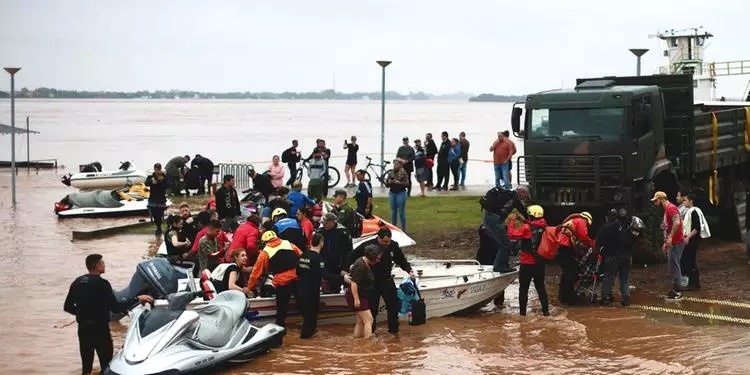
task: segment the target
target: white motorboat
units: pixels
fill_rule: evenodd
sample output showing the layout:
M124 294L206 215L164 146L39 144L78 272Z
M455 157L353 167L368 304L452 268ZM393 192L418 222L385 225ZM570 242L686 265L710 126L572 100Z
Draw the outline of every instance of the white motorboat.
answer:
M417 279L421 297L425 300L427 318L434 318L478 309L502 294L507 286L517 278L517 272L501 273L491 271L492 266L481 266L472 260L452 260L449 267L445 261L416 261L413 267L416 273L424 275ZM173 266L165 258L155 258L140 263L128 287L115 293L118 299L125 300L148 291L158 291L153 296L158 299L154 302L156 307L168 308L168 303L163 296L179 290L200 290L200 281L192 277L192 272ZM345 323L353 321L354 316L346 303L344 293L321 294L319 321L323 323ZM274 297L249 298L246 317L252 321L269 322L275 320L276 306ZM290 306L289 322L302 319L293 300ZM197 297L189 305L188 309L204 305L209 302ZM400 283L405 273L394 268L394 283ZM384 304L381 300L380 309L384 309ZM385 314L379 314L379 318L385 318ZM118 320L121 315L113 318Z
M143 184L124 189L116 190L99 190L73 193L69 194L54 205L54 212L61 218L84 217L122 216L139 215L143 215L148 213L148 192ZM171 201L167 200L167 206L171 205Z
M105 171L88 168L81 172L64 176L62 179L63 184L82 190L104 189L111 188L119 188L130 185L140 184L144 183L147 177L147 171L135 169L130 162L123 162L118 170L114 171Z

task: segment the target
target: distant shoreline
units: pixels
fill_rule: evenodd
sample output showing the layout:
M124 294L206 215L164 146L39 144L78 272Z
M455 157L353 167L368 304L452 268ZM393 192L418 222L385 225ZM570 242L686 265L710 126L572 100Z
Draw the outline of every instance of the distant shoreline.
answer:
M525 96L507 95L483 94L477 96L473 96L469 98L469 102L496 102L511 103L525 100Z
M62 90L42 87L34 89L24 88L16 91L16 98L21 99L129 99L152 100L178 100L182 99L193 100L350 100L381 100L381 92L359 92L345 93L332 90L326 90L318 92L220 92L203 92L184 90L168 90L125 92L115 91L92 91ZM385 100L468 100L473 94L462 92L438 95L422 92L411 92L407 94L403 94L393 91L386 91ZM9 92L0 91L0 98L9 98Z

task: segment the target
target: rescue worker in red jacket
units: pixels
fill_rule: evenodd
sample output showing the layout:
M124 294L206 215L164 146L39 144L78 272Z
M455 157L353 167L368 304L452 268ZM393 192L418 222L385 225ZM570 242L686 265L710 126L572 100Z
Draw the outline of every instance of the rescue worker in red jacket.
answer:
M519 273L519 299L520 315L525 316L528 299L529 289L532 279L538 295L544 316L549 316L549 306L548 297L545 286L545 273L546 265L541 257L536 252L542 234L547 226L547 222L544 218L544 211L542 207L538 205L530 205L527 210L529 221L519 225L515 217L509 221L508 228L509 239L520 241L521 247L521 251L519 257L520 268Z
M561 303L571 305L577 305L581 303L575 291L575 284L577 275L579 270L578 259L582 253L594 246L594 241L589 237L588 230L593 220L592 215L586 211L579 214L573 214L569 216L563 221L562 228L559 239L559 249L556 260L562 272L559 289L559 298Z
M269 273L273 275L273 284L275 289L277 310L276 317L276 323L284 328L290 299L293 294L296 301L299 301L297 283L298 279L297 270L301 254L300 249L288 241L280 239L273 231L265 231L260 239L265 245L258 258L253 269L248 282L248 289L256 295L256 287Z

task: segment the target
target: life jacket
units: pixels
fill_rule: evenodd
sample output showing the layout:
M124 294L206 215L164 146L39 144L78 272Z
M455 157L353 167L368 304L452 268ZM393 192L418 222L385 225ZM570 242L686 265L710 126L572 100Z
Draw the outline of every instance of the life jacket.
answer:
M294 250L291 243L285 240L281 240L276 242L267 243L263 250L268 254L269 261L269 265L268 269L269 273L276 275L289 270L296 270L299 264L299 260L300 258Z

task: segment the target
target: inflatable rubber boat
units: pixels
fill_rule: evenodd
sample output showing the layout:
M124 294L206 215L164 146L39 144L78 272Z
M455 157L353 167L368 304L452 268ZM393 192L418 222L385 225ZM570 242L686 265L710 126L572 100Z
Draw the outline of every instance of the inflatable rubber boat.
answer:
M101 165L97 162L79 166L80 173L66 175L62 179L63 184L82 190L117 188L130 185L144 183L147 177L147 172L143 170L138 170L133 167L131 163L126 161L122 163L119 169L115 171L105 171L101 170Z
M73 193L69 194L54 205L54 212L61 218L84 217L122 216L147 214L148 210L147 204L148 196L148 191L144 184L138 184L126 189L110 190L101 190ZM171 201L167 200L167 206L171 205Z

